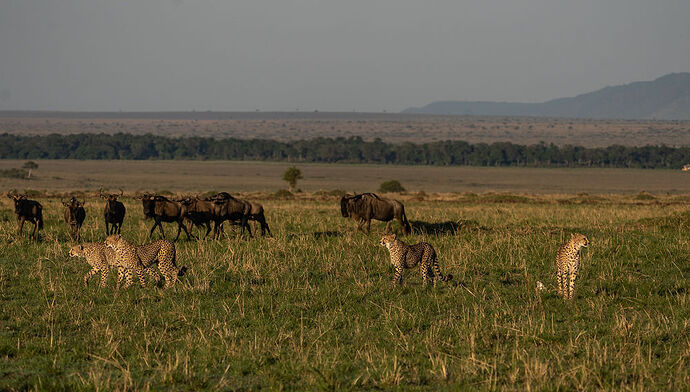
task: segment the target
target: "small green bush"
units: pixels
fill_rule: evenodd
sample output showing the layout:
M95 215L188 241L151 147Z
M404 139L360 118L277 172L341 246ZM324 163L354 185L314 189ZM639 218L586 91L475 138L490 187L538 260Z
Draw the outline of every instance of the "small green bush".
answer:
M275 197L288 199L290 198L294 198L294 195L289 191L285 189L279 189L274 195Z
M380 184L380 186L378 190L379 192L390 193L398 193L403 192L406 190L405 189L398 180L389 180Z

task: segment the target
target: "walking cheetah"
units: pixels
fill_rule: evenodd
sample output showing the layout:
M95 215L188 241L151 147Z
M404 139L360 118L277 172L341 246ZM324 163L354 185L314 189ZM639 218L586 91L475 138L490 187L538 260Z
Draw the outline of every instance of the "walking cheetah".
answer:
M71 247L69 251L69 257L84 257L88 264L93 268L84 276L83 280L86 287L88 286L88 282L92 276L100 272L100 287L105 287L109 270L112 268L116 268L116 257L114 252L112 249L108 248L102 243L86 243L77 245ZM118 275L123 274L118 268Z
M165 278L165 288L172 286L178 276L183 276L187 268L184 266L178 269L175 262L176 256L176 250L173 242L165 239L161 239L145 245L136 246L136 252L143 266L152 278L152 273L156 273L153 269L153 264L158 263L158 267ZM157 281L161 278L156 274L155 278Z
M557 279L558 293L565 299L572 299L574 292L574 283L578 276L580 268L580 248L589 246L589 241L587 237L581 234L572 234L569 240L558 249L556 257Z
M136 273L139 279L141 287L145 287L146 283L144 276L144 267L137 254L136 249L136 245L128 241L118 234L114 234L107 237L105 241L105 245L113 250L115 254L115 264L118 268L119 271L122 270L124 276L118 276L118 286L119 286L123 277L125 281L123 288L129 287L133 282L132 270ZM147 271L150 276L153 271Z
M436 283L434 273L438 275L441 281L447 281L453 278L451 274L445 276L441 274L438 264L435 250L429 243L423 242L412 245L407 245L403 241L399 240L395 234L387 234L382 237L380 241L380 245L386 247L390 254L391 262L395 268L395 274L393 280L393 284L401 284L403 271L406 268L414 268L418 263L420 266L420 271L425 285L430 278L434 284Z

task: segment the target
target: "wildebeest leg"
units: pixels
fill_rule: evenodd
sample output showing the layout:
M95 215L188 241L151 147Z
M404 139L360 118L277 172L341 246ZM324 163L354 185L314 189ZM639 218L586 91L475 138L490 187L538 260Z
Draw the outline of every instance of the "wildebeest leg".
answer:
M367 235L370 234L371 219L368 219L367 222L367 232L366 230Z
M151 229L150 231L149 238L151 238L152 234L156 227L158 223L156 222L154 222L154 224Z
M106 234L107 236L111 234L110 232L108 220L106 219L105 218L105 222Z
M241 234L245 233L244 232L245 226L250 236L251 239L253 237L252 233L251 228L248 223L248 219L247 217L243 217L241 223L242 227Z
M38 225L38 220L34 220L34 225L35 225L31 235L31 239L32 237L35 241L37 239Z
M262 217L259 222L260 223L262 232L262 236L264 236L266 231L268 232L269 236L272 236L272 234L268 225L265 220L266 219Z
M183 229L186 235L188 241L190 238L194 238L192 234L190 237L190 233L187 229L183 224L182 221L178 221L178 230L177 235L175 240L177 240L179 237L181 229L182 231Z
M19 238L22 238L23 234L23 226L25 219L24 217L18 217L17 221L19 233Z
M121 227L122 223L121 222L117 224L117 234L120 234Z
M360 218L359 222L357 224L357 230L364 232L363 226L365 222L364 218Z
M392 220L391 220L387 222L386 225L385 233L388 234L391 232L392 226Z
M211 226L209 222L205 222L206 228L207 229L205 234L204 236L204 240L206 239L208 235L211 231Z

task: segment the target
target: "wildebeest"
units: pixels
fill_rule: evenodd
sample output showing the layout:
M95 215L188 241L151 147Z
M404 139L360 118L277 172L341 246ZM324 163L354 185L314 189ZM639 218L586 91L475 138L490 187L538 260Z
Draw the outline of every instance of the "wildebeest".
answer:
M214 237L219 236L222 229L222 223L226 220L233 222L239 221L241 228L241 234L243 234L246 227L250 237L252 237L251 227L247 223L250 217L252 208L251 204L243 200L235 198L225 191L218 194L207 198L206 200L211 201L219 208L216 212L218 217L218 220L214 229Z
M191 233L192 229L192 224L199 227L206 225L206 232L204 236L204 240L207 237L211 230L211 222L215 222L219 220L218 213L221 207L210 201L200 200L198 198L187 197L178 201L185 207L185 212L184 219L188 222L187 231ZM217 235L214 231L214 237Z
M157 226L159 227L162 237L166 238L161 223L166 222L170 223L175 222L179 225L175 241L179 238L181 230L183 229L189 240L190 235L183 223L186 207L178 202L172 201L161 195L144 194L140 197L142 201L143 211L145 217L154 219L155 222L150 231L149 238Z
M22 236L22 231L24 222L27 221L34 223L34 229L31 235L32 238L37 239L38 237L38 231L43 229L42 205L38 202L33 200L29 200L26 195L22 195L13 193L7 193L8 198L13 199L15 208L14 212L17 222L20 239Z
M403 204L397 200L383 198L373 193L362 193L364 194L346 195L340 199L342 217L350 217L358 221L357 229L369 234L371 221L373 219L387 222L386 229L386 233L391 232L392 220L394 219L399 221L405 234L411 233L411 228L405 213ZM367 229L365 232L363 227L366 222Z
M64 218L69 227L69 233L72 241L76 241L80 238L79 231L85 219L86 214L83 206L85 202L80 202L74 196L68 201L62 201L62 203L65 207Z
M100 190L100 197L106 200L106 203L104 209L104 216L106 232L106 235L115 234L120 234L122 224L126 213L126 209L123 203L117 200L124 194L121 188L120 190L120 194L105 194Z

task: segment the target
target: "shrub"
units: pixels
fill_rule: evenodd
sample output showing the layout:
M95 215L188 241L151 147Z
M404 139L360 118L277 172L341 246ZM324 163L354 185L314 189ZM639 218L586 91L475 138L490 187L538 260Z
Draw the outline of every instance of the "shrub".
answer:
M380 186L378 190L379 192L390 193L398 193L403 192L406 190L405 189L398 180L390 180L384 182L380 184Z
M290 191L283 189L279 189L274 195L275 197L288 199L289 198L294 198L294 196Z

